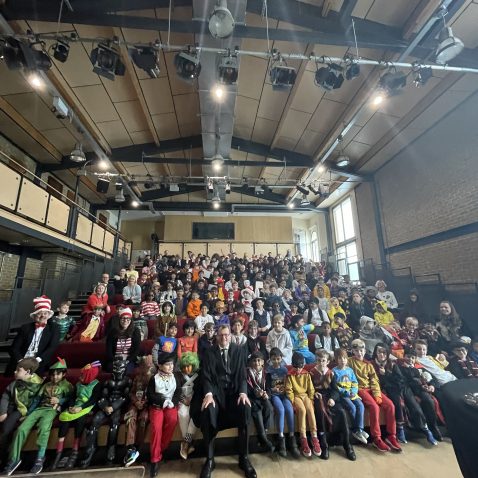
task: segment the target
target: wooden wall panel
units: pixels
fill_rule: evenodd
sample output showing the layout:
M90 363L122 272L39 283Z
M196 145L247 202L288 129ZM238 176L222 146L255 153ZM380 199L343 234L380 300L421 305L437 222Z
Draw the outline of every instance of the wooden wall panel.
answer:
M169 254L177 255L178 253L182 258L183 256L183 243L160 243L160 247L159 249L161 254L164 254L166 250Z
M187 257L187 251L191 251L195 254L207 254L207 243L195 242L191 243L184 243L184 246L183 257Z
M113 254L114 246L114 241L115 237L111 232L107 231L105 232L104 245L104 251L108 253Z
M78 218L75 238L80 241L89 244L91 240L91 234L93 222L85 216L79 213Z
M70 206L69 206L55 197L51 195L49 199L49 204L47 220L47 225L63 233L67 232L69 214L70 212Z
M0 163L0 176L2 179L2 185L0 189L0 205L10 210L14 210L17 202L18 193L20 186L21 176L17 173L2 163Z
M239 257L243 257L245 253L247 257L251 258L254 253L254 244L252 243L232 243L232 251L236 253Z
M285 243L279 243L281 244L277 244L277 253L283 256L285 256L286 255L288 250L289 250L293 253L291 254L295 254L295 246L293 243L289 243L283 244Z
M208 244L208 255L211 256L215 253L217 253L221 255L228 255L231 251L231 243L229 242L225 243L221 242L211 242L209 243Z
M277 248L275 243L255 243L254 246L254 253L257 255L264 254L262 255L267 256L270 251L274 257L277 255Z
M30 219L43 223L45 222L49 195L46 191L29 180L23 179L17 211Z
M97 224L93 224L93 229L92 236L91 245L99 249L103 249L104 242L105 230Z

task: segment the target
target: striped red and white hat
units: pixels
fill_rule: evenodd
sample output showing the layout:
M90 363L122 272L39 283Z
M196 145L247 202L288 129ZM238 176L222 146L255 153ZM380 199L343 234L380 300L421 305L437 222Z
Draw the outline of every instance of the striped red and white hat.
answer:
M130 308L129 307L125 307L127 308L122 309L120 313L120 318L126 317L131 318L132 318L132 312Z
M45 311L49 312L50 316L51 317L54 313L51 308L51 299L46 296L47 295L42 295L42 296L34 298L33 301L34 306L34 310L35 311L30 314L33 318L33 316L40 311Z

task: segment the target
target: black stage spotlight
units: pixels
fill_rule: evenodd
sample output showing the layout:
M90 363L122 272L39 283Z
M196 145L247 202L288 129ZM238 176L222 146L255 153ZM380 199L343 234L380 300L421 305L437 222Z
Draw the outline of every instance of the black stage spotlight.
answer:
M315 187L314 187L311 183L308 187L311 192L315 195L319 195L320 193L320 189L319 189Z
M288 89L294 85L297 75L296 71L293 67L289 67L284 63L279 63L278 65L274 66L270 69L270 79L273 89L276 90Z
M158 78L160 73L159 60L159 56L158 52L155 48L151 47L136 47L130 51L131 56L133 61L137 67L143 70L152 78Z
M397 71L388 71L380 78L379 83L379 88L385 92L388 96L392 96L399 93L406 85L406 80L407 76L403 72Z
M100 193L106 194L107 193L109 188L110 182L108 179L103 178L99 178L96 187L96 191Z
M9 69L16 70L23 68L33 71L37 70L48 71L51 67L51 61L47 53L43 49L44 43L39 42L28 44L9 36L5 41L3 51L4 59ZM33 47L38 44L42 45L42 49L38 50Z
M110 80L114 81L116 75L120 76L124 76L126 69L120 58L119 52L115 48L111 47L109 42L107 43L101 43L91 51L90 60L93 65L93 72Z
M63 63L67 61L70 49L70 47L67 41L63 39L58 38L56 43L52 45L53 53L53 57L57 60Z
M347 66L345 74L345 78L348 80L352 80L360 75L360 65L354 62L353 62Z
M420 67L415 73L415 75L413 81L414 86L419 87L420 87L424 86L433 75L432 69L429 67Z
M332 63L326 67L318 68L315 74L315 84L321 87L327 91L331 91L333 89L337 89L341 87L344 81L344 77L342 71L342 67L336 64Z
M309 194L309 192L305 185L297 184L296 189L301 192L305 196Z
M192 54L188 51L183 51L176 54L174 61L176 68L177 73L181 78L189 80L195 79L199 77L201 70L201 65L196 55Z
M12 37L8 37L5 41L3 48L3 54L5 62L7 66L10 70L17 70L21 68L26 65L26 61L21 47L21 41L18 40Z
M218 66L218 77L220 82L224 84L230 85L236 83L238 78L238 63L237 56L225 55L221 55Z

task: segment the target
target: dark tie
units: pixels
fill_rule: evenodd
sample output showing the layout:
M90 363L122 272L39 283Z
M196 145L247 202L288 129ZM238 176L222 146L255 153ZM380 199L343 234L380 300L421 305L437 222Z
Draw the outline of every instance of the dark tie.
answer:
M221 351L222 361L225 368L227 371L227 349L223 348L225 349L221 349Z

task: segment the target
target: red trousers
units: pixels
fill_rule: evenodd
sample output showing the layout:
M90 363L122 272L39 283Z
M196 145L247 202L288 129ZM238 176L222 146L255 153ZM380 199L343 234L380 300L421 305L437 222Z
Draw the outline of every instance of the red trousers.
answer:
M171 408L161 409L150 407L149 413L151 434L150 441L150 447L151 463L157 463L161 461L163 451L169 446L176 426L178 421L178 412L177 407Z
M382 404L378 405L374 399L370 389L359 389L358 393L363 402L364 406L368 409L369 415L370 429L372 438L381 437L380 422L380 410L384 412L387 433L390 435L396 435L395 408L392 401L382 393Z

